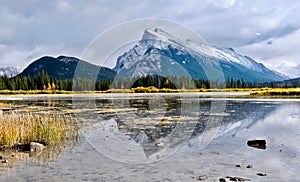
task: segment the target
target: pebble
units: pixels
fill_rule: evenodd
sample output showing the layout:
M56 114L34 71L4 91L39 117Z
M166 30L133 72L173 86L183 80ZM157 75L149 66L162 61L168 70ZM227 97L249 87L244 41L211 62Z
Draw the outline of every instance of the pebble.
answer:
M254 167L250 164L245 167L247 168L252 168Z
M197 180L203 181L209 178L205 175L201 175L200 176L199 175L197 179L199 179Z
M164 146L164 143L162 142L158 142L155 144L157 147L161 147Z

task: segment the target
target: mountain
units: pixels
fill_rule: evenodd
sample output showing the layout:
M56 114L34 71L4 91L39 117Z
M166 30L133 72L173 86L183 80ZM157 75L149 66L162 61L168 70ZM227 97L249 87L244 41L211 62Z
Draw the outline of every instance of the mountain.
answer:
M19 74L19 72L20 72L18 68L14 67L7 67L3 68L0 68L0 75L3 76L5 75L9 77L13 77Z
M175 76L179 77L184 76L192 77L194 79L207 79L220 80L229 78L238 79L242 79L246 81L254 81L258 82L269 81L276 81L288 79L286 76L275 71L269 69L262 64L257 62L250 57L241 55L231 48L225 48L200 44L197 43L191 40L182 41L161 29L156 28L155 30L146 29L143 34L142 39L131 49L129 51L118 57L116 65L114 69L120 77L129 77L144 76L150 74L155 74L163 76ZM224 78L220 73L220 72L224 74Z
M108 68L95 65L89 63L81 60L77 58L64 56L60 56L56 58L48 56L44 56L33 62L26 68L17 76L25 76L29 75L34 78L38 73L44 70L50 77L61 80L68 79L73 79L74 77L75 70L76 70L76 75L79 78L86 78L93 79L97 76L97 80L101 80L106 79L113 80L116 74L114 71ZM77 70L79 68L76 66L80 64L80 70Z

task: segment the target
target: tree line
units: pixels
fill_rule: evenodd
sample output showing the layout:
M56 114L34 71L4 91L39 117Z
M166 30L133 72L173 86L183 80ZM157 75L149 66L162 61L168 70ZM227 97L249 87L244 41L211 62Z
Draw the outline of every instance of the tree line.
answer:
M268 87L272 88L279 87L298 87L300 83L296 82L291 83L277 82L265 82L263 83L251 82L240 79L227 78L226 82L222 81L212 81L201 79L193 79L185 77L178 77L172 76L167 78L157 75L149 75L140 77L130 78L115 78L115 80L97 80L96 82L92 80L84 78L71 80L62 80L51 77L45 72L41 70L35 77L27 76L18 76L11 78L4 76L0 76L0 90L60 90L73 91L71 90L80 91L89 90L104 91L110 89L126 89L135 88L141 86L146 87L153 86L157 88L183 89L218 88L255 88Z
M30 75L26 76L18 76L11 78L7 76L0 76L0 90L64 90L69 91L76 90L80 91L89 90L97 90L101 91L109 89L112 82L111 80L106 80L96 81L96 83L89 79L83 79L85 78L73 80L62 80L53 78L43 71L40 71L33 79Z

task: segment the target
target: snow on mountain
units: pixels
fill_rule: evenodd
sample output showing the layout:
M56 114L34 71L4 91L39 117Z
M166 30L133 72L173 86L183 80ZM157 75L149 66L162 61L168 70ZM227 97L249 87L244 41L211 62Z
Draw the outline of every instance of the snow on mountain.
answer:
M231 48L225 48L200 44L189 39L184 41L179 39L159 28L155 28L154 30L146 29L143 34L142 39L131 49L129 51L118 57L114 70L124 75L121 76L137 76L162 73L165 75L170 74L176 76L182 75L179 72L178 66L183 67L190 76L194 78L201 78L206 79L207 77L206 73L210 72L211 73L221 68L225 78L229 77L236 79L242 79L250 81L265 81L282 80L287 79L287 77L277 72L270 70L261 63L258 63L250 57L241 55ZM174 67L175 62L177 66Z
M20 70L18 68L14 67L6 67L4 68L0 68L0 75L3 76L5 75L9 77L13 77L19 74Z

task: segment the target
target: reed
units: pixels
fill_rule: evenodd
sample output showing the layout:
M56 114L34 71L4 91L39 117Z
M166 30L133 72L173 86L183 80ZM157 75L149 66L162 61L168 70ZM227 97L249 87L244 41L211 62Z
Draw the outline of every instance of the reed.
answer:
M34 141L48 145L58 144L59 143L68 140L72 140L76 138L78 133L78 130L74 120L70 116L54 114L45 113L41 114L25 113L17 113L11 112L9 113L2 113L0 117L0 148L13 148L17 144L27 144Z

